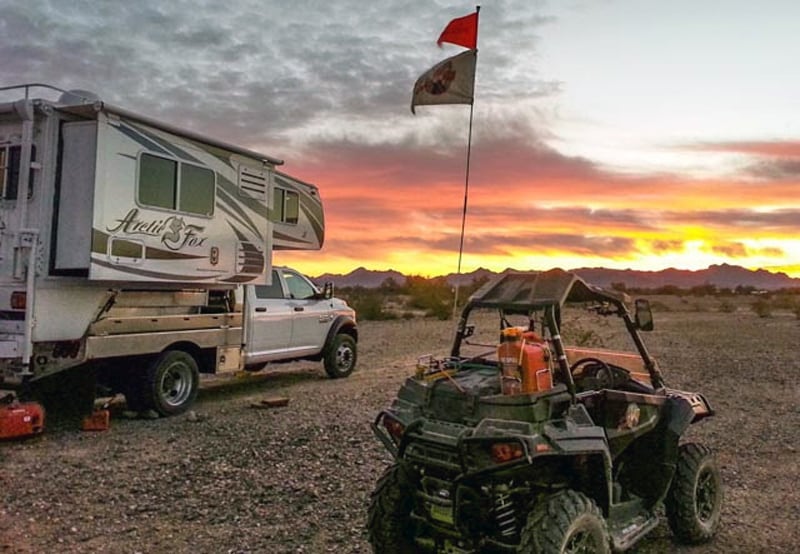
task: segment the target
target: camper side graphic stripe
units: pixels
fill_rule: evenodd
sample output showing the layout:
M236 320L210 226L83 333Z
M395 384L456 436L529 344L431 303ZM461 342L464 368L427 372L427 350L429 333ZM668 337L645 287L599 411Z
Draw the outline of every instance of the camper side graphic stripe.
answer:
M311 241L303 241L294 236L285 234L276 230L272 233L275 240L273 247L274 250L308 249L305 246L315 244ZM289 244L281 244L281 240L283 242Z
M118 126L112 125L114 127L122 133L139 144L147 150L169 156L171 153L165 150L155 143L142 136L134 130L126 125L123 124Z
M315 235L316 235L319 246L321 248L324 241L324 228L318 217L318 214L312 209L318 205L317 203L308 200L304 196L299 206L308 219L313 229Z
M235 198L231 197L228 191L221 187L218 187L218 193L217 197L218 201L218 207L233 217L235 217L241 224L245 226L258 237L263 236L256 225L252 220L237 203ZM220 177L219 182L225 178Z
M121 273L171 281L183 281L187 282L204 281L214 281L218 280L218 275L191 275L168 273L134 268L129 266L123 266L111 263L105 260L93 256L91 263L98 266L114 270Z
M220 175L217 181L218 187L224 190L228 195L230 199L234 199L231 203L241 204L253 211L257 215L267 219L269 215L267 206L251 197L240 194L238 187L234 183Z
M164 250L149 246L145 246L144 259L151 259L172 260L191 259L202 259L207 256L202 255L193 255L181 253L176 251ZM112 237L109 234L93 228L92 245L92 252L105 256L108 252L108 240ZM117 238L117 242L124 243L130 242L123 239Z
M264 254L258 248L255 244L247 240L241 232L228 222L232 229L239 239L239 247L237 256L238 268L237 273L250 273L259 274L264 270L265 264Z
M174 155L187 161L201 165L205 165L199 160L187 152L178 147L174 144L169 143L151 132L126 120L125 124L151 141L157 144Z

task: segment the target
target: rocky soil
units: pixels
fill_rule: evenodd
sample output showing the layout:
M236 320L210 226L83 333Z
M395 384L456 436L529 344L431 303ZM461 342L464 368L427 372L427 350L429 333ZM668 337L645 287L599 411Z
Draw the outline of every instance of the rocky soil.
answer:
M369 493L389 459L368 427L380 408L388 404L404 377L412 372L418 354L446 353L452 334L452 321L362 322L358 370L347 380L328 380L317 363L283 365L246 378L230 378L206 383L192 413L158 420L126 419L115 408L109 432L80 432L75 421L50 413L46 434L30 441L0 443L0 552L29 553L257 553L369 553L364 526ZM671 312L657 314L656 331L646 337L672 387L705 392L719 414L692 429L690 438L706 442L716 451L726 486L723 524L714 542L694 549L676 545L665 523L635 549L633 553L696 552L727 553L796 552L800 541L800 489L797 485L800 438L800 396L797 349L800 324L792 315L761 319L750 313ZM287 407L254 410L250 405L270 396L289 396Z

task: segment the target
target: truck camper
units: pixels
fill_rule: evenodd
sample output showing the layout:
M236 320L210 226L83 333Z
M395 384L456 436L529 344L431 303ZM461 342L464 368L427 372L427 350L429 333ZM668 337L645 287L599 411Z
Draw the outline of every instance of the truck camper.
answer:
M108 104L90 92L61 90L47 85L31 84L0 88L0 99L15 94L10 101L0 101L0 385L21 387L75 367L124 392L130 404L168 414L184 411L196 395L198 372L234 371L268 360L309 356L325 359L340 332L352 339L352 352L341 354L348 362L337 369L334 354L325 369L336 377L350 372L355 361L355 320L353 311L327 291L311 290L304 299L294 298L281 271L272 270L273 249L320 250L324 240L324 215L318 188L277 170L280 160ZM255 307L262 294L276 294L286 301L313 300L325 302L335 315L325 322L325 340L316 353L308 348L267 355L253 343L265 338L250 332L256 312L264 316L264 306ZM31 97L40 90L58 100Z

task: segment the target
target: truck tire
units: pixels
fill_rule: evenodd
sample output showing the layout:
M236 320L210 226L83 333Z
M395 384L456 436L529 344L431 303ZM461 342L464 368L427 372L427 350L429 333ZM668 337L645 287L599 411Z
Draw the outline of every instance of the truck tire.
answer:
M189 353L179 350L166 350L154 359L148 368L145 381L145 399L148 408L154 410L162 416L176 415L186 411L196 398L199 384L199 372L196 360Z
M349 376L355 368L357 357L357 352L356 343L352 336L344 333L338 333L334 337L324 357L324 367L327 374L332 378L343 378Z
M680 541L691 544L697 544L710 540L716 532L720 519L723 494L720 473L710 449L703 445L695 443L687 443L680 446L677 467L669 492L665 500L665 509L669 525L672 531Z
M594 502L583 494L572 490L564 490L547 498L533 509L521 533L521 540L518 552L526 554L575 554L579 553L608 554L610 550L610 541L605 520L600 510Z
M409 483L405 473L399 465L393 465L384 472L371 495L368 510L367 532L369 541L375 554L413 554L417 552L413 538L414 526L410 516L413 505L413 489Z

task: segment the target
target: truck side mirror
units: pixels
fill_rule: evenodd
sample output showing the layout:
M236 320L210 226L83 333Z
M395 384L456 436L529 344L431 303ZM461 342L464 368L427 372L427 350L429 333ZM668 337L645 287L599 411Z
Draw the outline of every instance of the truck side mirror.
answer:
M643 331L651 331L654 329L654 325L651 308L648 300L644 299L636 299L635 304L635 321L637 328Z

